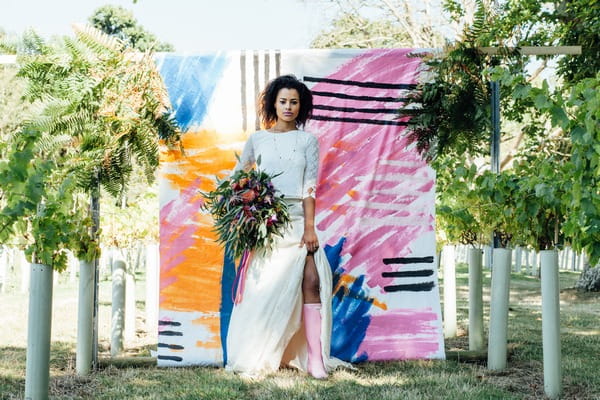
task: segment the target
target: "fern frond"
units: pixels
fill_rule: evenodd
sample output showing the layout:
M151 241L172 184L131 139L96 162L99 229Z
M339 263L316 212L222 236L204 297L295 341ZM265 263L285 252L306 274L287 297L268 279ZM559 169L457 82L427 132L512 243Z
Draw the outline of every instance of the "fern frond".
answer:
M126 46L122 41L115 37L107 34L89 25L73 24L73 28L78 39L99 56L108 55L118 55L122 53Z
M42 134L40 138L37 143L37 151L39 151L48 154L53 154L58 152L62 150L64 151L72 146L73 140L72 136L65 134L54 135Z

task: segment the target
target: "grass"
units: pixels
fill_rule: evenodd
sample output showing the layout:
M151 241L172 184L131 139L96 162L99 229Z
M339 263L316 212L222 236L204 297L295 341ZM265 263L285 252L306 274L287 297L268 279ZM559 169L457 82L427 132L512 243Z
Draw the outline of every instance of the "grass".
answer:
M248 380L226 373L223 369L204 367L182 368L131 367L127 368L106 367L85 378L75 376L76 299L77 291L75 283L58 284L54 293L53 338L51 357L50 398L55 399L352 399L540 399L544 398L541 333L541 300L538 279L514 273L511 279L511 296L508 340L514 347L506 370L499 372L488 371L483 363L460 363L454 360L438 361L375 362L358 365L356 370L338 370L328 380L318 381L292 370L283 370L259 380ZM600 359L597 355L600 348L600 305L598 294L582 293L572 289L578 273L560 272L563 387L563 399L600 399ZM3 312L0 321L0 399L23 399L25 372L26 298L20 294L0 294ZM465 264L457 267L457 297L459 336L446 341L447 350L465 349L469 346L466 334L468 305L467 270ZM110 316L110 291L108 283L103 282L100 293L100 356L107 357ZM138 337L131 344L129 355L147 356L157 339L144 333L142 319L138 319ZM484 270L484 301L489 304L490 271ZM486 319L490 308L485 307ZM139 298L144 298L140 287Z

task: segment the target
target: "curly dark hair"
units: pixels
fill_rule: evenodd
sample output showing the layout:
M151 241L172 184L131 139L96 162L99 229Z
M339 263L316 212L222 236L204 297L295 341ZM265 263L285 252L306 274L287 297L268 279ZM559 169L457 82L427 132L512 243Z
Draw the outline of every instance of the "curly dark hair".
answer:
M293 75L289 74L278 77L269 82L261 94L259 100L259 115L263 123L266 127L270 127L275 124L277 120L277 116L275 108L275 103L277 99L277 95L281 89L296 89L300 98L300 110L296 122L297 127L304 126L307 120L311 117L313 108L313 101L312 94L308 87Z

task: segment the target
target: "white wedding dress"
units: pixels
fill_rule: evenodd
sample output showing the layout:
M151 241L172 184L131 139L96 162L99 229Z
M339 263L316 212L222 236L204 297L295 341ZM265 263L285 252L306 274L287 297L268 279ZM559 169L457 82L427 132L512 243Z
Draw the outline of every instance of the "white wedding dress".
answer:
M272 174L282 173L273 180L275 187L283 193L288 201L292 223L282 238L277 238L273 250L263 254L254 254L247 272L242 301L233 307L227 337L227 360L226 369L251 376L258 376L274 372L282 365L289 365L306 372L308 355L302 320L302 283L307 251L305 246L300 247L304 226L302 198L314 196L318 166L318 142L311 134L297 130L284 133L273 133L266 131L259 131L251 135L246 144L237 168L250 168L260 156L260 164L258 168ZM331 299L332 295L332 273L324 251L321 246L314 256L320 282L321 316L321 350L325 367L329 371L339 366L348 364L330 356L330 348L332 325Z

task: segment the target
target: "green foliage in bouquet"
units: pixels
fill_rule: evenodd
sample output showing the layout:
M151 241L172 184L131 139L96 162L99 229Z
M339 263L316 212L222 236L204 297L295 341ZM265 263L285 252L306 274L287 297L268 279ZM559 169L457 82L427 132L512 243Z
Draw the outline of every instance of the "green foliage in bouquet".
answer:
M248 171L241 170L237 171L228 179L218 180L216 190L202 194L206 198L203 208L211 213L215 221L215 230L218 235L217 241L223 245L230 255L236 258L240 257L245 250L253 251L270 248L276 236L282 236L283 232L290 222L287 205L282 196L278 194L272 183L273 176L258 169L252 169ZM256 163L260 165L260 159Z

